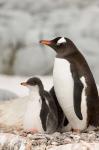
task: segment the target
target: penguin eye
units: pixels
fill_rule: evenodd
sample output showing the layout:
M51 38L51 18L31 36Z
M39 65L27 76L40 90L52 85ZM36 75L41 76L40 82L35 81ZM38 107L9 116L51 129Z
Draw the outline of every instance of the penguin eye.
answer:
M36 82L34 80L32 84L35 85L36 85Z

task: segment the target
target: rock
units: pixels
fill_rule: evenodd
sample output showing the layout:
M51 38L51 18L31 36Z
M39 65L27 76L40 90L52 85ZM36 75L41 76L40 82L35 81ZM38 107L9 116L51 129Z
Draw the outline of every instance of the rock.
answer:
M39 47L41 46L33 45L33 47L28 48L24 48L20 49L16 55L16 56L13 67L13 73L16 74L27 75L31 76L36 75L44 75L49 73L52 69L53 64L54 60L54 55L51 51L47 51L44 47L42 48Z
M79 143L72 144L69 144L55 147L53 148L48 149L50 150L98 150L99 148L99 144L95 143L92 144L88 143L84 143L86 142L82 143L77 144Z
M98 150L99 148L99 136L96 135L99 135L99 131L95 132L91 131L93 132L81 133L77 134L77 133L68 132L61 134L56 134L58 133L47 135L49 134L40 134L40 133L32 135L32 133L30 136L30 134L24 137L22 134L23 131L20 130L16 132L14 130L13 135L11 130L11 128L9 133L0 133L0 149L26 149L31 150L29 149L38 150L45 150L43 149L50 150L88 150ZM90 137L91 139L94 135L95 138L91 141L90 142ZM67 138L68 143L65 143L65 142ZM78 136L80 137L79 142L78 140ZM21 132L21 137L20 135ZM70 138L73 137L72 139ZM91 134L91 138L90 136ZM83 136L83 140L82 138Z
M0 101L3 100L8 100L18 98L18 95L13 92L3 89L0 89Z
M25 13L18 11L10 11L12 10L6 11L0 10L0 41L0 73L3 73L12 74L12 68L16 51L23 45L23 38L25 35L31 23L31 16L26 13ZM26 22L28 23L25 23Z
M10 66L11 68L10 63L10 62L12 55L12 50L9 48L0 47L0 73L8 74L12 73L11 72Z
M0 149L7 149L11 148L9 149L17 148L17 149L21 148L26 147L25 142L26 144L26 139L19 136L14 135L12 134L8 134L0 133Z

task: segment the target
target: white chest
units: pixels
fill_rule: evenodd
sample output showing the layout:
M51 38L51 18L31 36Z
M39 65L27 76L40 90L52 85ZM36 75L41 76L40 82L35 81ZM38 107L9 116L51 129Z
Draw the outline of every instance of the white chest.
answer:
M61 106L72 127L73 128L84 129L86 126L86 111L84 90L82 96L83 94L81 105L81 111L83 116L83 120L82 121L78 119L78 118L75 113L74 108L74 103L73 105L74 98L73 100L74 83L71 72L70 68L70 64L67 60L58 58L55 58L54 68L53 73L53 78L54 86L56 94L56 95Z
M53 78L56 94L57 92L57 96L61 105L63 105L63 109L66 109L67 111L68 108L73 106L73 88L74 84L72 76L70 69L70 63L64 59L62 59L56 58L55 61L53 73Z
M38 94L35 94L33 97L31 94L30 99L27 106L24 119L24 129L26 130L30 130L34 128L38 130L39 132L43 132L42 124L41 121L40 116L41 106L41 102L40 98Z

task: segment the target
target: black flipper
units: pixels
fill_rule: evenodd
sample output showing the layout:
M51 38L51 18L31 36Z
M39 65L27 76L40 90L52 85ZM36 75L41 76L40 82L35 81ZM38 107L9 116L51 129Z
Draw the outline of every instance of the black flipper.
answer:
M50 93L49 93L46 91L44 91L44 95L46 100L46 104L48 105L48 111L49 109L47 118L46 123L46 132L48 133L52 133L56 131L58 127L58 119L57 108L53 98Z
M46 122L49 111L49 110L44 98L42 96L42 107L40 112L40 116L42 124L42 126L45 132L46 130Z
M68 122L69 123L66 117L65 116L64 112L63 111L58 102L55 92L54 87L52 87L49 92L50 92L50 93L53 98L57 108L58 116L58 129L60 129L61 130L63 126L67 126Z
M76 69L74 65L71 64L71 70L74 81L74 109L77 116L81 121L83 118L81 111L81 99L83 87L82 81L81 83L80 78Z

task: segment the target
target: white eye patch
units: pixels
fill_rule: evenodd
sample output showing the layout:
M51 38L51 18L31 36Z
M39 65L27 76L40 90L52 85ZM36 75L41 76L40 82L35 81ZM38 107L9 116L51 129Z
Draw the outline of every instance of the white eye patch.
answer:
M57 41L57 45L61 44L62 43L66 43L66 39L63 37L61 38Z

